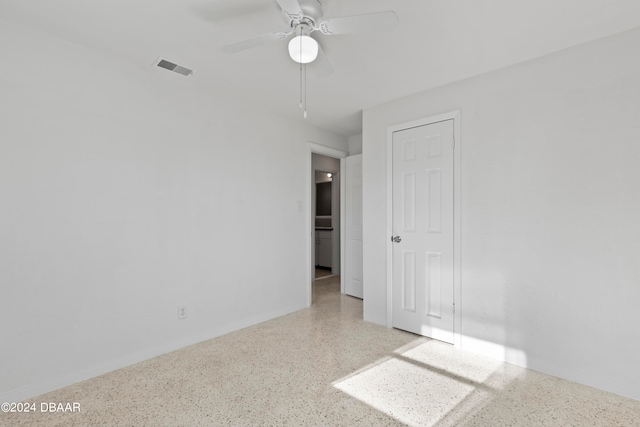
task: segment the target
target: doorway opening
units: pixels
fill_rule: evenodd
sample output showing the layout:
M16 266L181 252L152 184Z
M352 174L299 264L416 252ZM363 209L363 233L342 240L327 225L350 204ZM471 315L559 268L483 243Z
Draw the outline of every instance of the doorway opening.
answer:
M341 272L341 257L343 244L341 234L341 226L343 209L342 204L343 195L341 177L342 159L348 156L346 152L312 143L309 143L310 152L309 161L308 204L308 249L308 305L312 305L312 288L315 278L324 278L339 277Z
M313 279L335 276L340 274L340 230L341 226L340 219L340 160L329 156L313 153L312 158L313 180L312 189L312 217L314 240L314 255L313 259L314 275Z

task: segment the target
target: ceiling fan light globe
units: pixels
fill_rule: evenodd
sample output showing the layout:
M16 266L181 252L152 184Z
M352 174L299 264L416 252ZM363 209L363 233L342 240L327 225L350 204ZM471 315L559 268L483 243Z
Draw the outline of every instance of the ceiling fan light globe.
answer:
M288 47L291 59L299 63L305 64L313 62L317 58L319 49L317 41L311 37L306 35L297 36L290 40Z

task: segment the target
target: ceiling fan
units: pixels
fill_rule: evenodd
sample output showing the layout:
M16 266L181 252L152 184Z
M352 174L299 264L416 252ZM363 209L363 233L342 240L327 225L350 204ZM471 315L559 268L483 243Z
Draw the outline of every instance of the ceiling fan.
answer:
M310 34L317 31L328 36L333 35L387 31L395 29L398 24L398 17L394 11L389 11L334 18L326 19L323 15L323 9L320 0L276 0L289 27L290 31L279 31L260 35L224 46L222 50L228 53L236 53L260 45L285 40L295 34L289 42L289 52L291 59L300 64L314 63L313 68L316 74L321 77L329 76L333 70L321 46Z

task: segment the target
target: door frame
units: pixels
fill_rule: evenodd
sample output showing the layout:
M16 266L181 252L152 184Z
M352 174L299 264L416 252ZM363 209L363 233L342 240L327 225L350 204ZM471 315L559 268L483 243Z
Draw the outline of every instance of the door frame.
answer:
M454 321L454 346L461 347L462 306L461 283L461 152L462 146L460 133L460 110L453 111L408 122L401 123L387 127L387 170L386 185L387 189L386 224L386 267L387 275L386 279L387 285L387 326L392 328L393 304L393 247L390 238L393 228L392 218L393 182L393 133L398 131L432 124L453 119L454 143L454 198L454 237L454 248L453 259L454 269L453 273L454 279L454 302L455 306Z
M307 226L306 228L307 246L307 306L310 307L312 303L312 283L314 275L314 269L312 268L315 242L314 236L315 232L315 226L313 222L314 216L312 210L312 186L314 185L313 154L319 154L335 158L340 160L340 173L342 174L344 159L349 153L340 150L308 141L307 163L306 167L307 171L306 198ZM340 184L341 188L340 198L341 198L339 218L341 222L344 215L344 196L342 189L344 178L341 176ZM344 229L344 224L340 223L340 252L344 254L344 239L341 237ZM341 273L341 293L344 288L343 277ZM342 264L340 267L341 271L345 268Z

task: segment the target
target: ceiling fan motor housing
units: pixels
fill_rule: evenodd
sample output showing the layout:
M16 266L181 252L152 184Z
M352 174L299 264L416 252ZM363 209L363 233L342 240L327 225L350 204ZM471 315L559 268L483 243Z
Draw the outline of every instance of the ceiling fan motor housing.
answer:
M306 23L312 28L316 27L316 23L320 21L323 16L323 12L322 5L319 0L299 0L298 2L303 14L303 16L287 14L289 25L293 28L297 27L301 23Z
M303 20L303 21L294 26L295 34L298 35L303 35L308 36L314 30L313 25L312 23L306 20Z

